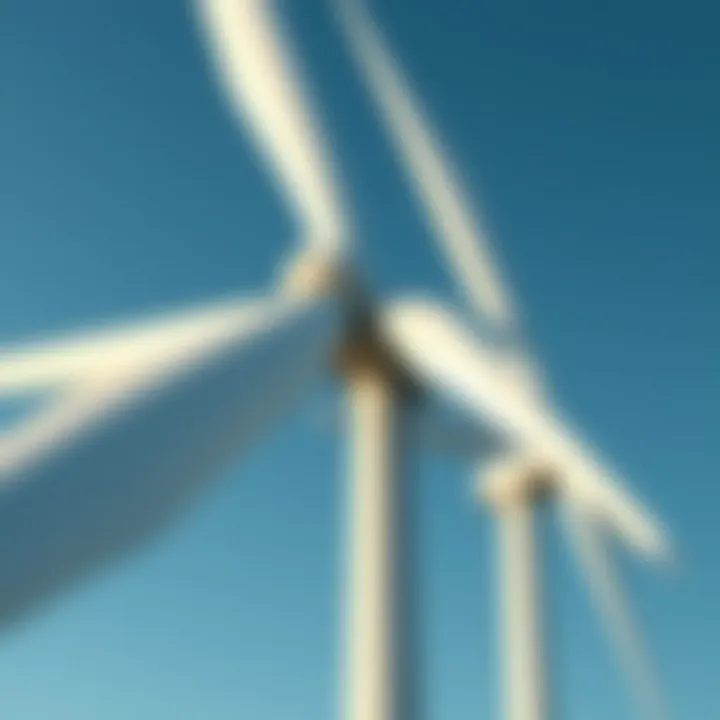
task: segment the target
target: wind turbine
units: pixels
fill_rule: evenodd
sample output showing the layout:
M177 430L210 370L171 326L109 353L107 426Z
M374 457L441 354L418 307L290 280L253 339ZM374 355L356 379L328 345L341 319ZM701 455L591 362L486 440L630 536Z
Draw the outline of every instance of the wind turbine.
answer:
M636 697L638 709L652 719L665 717L665 709L651 665L604 544L606 528L597 516L597 499L577 494L577 484L584 470L571 464L561 467L552 456L517 447L479 466L477 495L489 504L498 521L502 642L505 716L510 720L541 720L549 715L543 645L541 567L533 518L537 502L550 496L560 499L564 526L571 547L586 578ZM487 373L508 401L545 414L549 424L558 413L549 400L533 358L527 353L515 304L494 262L487 234L469 202L446 154L362 0L336 0L337 15L367 86L374 99L410 183L456 279L470 306L496 343L487 349ZM556 440L563 444L564 425L557 424Z
M352 268L350 216L294 59L273 9L267 0L197 0L198 18L209 43L229 108L253 135L300 227L301 246L275 287L251 299L236 298L134 325L9 348L0 355L0 393L7 397L44 392L46 405L0 437L0 578L0 622L9 623L147 540L194 500L202 488L306 394L319 378L335 372L345 381L350 408L352 508L347 716L353 720L398 720L402 713L404 650L397 633L397 613L403 602L399 522L403 504L402 437L407 417L422 404L446 403L470 424L480 443L490 434L527 455L541 457L556 470L567 493L632 544L650 555L663 553L663 530L590 456L573 436L520 393L510 394L497 380L500 364L475 331L434 301L416 299L382 302L372 297Z

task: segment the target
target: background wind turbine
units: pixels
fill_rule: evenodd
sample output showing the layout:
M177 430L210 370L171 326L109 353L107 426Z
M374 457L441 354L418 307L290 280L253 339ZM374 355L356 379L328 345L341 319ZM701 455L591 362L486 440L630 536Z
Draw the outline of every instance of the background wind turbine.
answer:
M0 504L0 575L7 590L0 605L0 620L8 622L146 540L193 500L218 471L292 406L323 374L339 372L347 384L351 416L353 504L348 715L356 720L394 720L401 716L403 653L396 631L397 611L403 597L399 527L403 501L399 443L405 416L420 402L448 401L471 421L479 439L491 433L530 455L538 455L572 481L563 487L631 542L651 553L663 547L662 530L621 488L614 484L568 432L520 395L508 395L496 381L497 358L488 353L478 335L433 301L378 302L359 291L346 247L350 224L320 142L321 137L272 7L263 0L198 0L198 8L229 102L251 130L299 221L303 245L276 288L253 300L235 299L138 326L9 350L0 357L0 387L5 395L51 388L54 392L46 407L0 439L0 470L5 488Z
M512 452L479 469L480 495L491 504L499 523L501 604L503 613L504 701L509 720L539 720L548 715L542 618L542 593L533 520L533 506L547 493L558 494L563 504L563 527L614 643L641 713L657 719L666 715L653 670L606 551L592 498L577 498L572 489L579 476L566 472L541 456ZM402 165L440 247L469 304L485 329L493 331L485 353L489 360L487 370L498 390L526 407L543 408L549 418L557 414L545 396L535 362L525 348L515 303L496 268L487 233L472 208L445 151L411 92L408 83L361 0L336 0L336 12ZM560 424L559 434L566 432Z

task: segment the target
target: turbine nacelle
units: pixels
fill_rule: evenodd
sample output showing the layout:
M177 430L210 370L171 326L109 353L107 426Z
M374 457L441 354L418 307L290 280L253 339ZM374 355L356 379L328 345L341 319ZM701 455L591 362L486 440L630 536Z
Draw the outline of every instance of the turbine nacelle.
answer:
M314 299L333 296L350 300L358 295L358 284L352 272L345 262L332 254L312 246L305 248L294 254L280 266L276 283L281 294L297 300Z
M551 463L539 457L525 454L514 454L494 459L480 470L476 492L479 499L487 503L494 509L499 511L518 504L543 500L556 491L558 473Z

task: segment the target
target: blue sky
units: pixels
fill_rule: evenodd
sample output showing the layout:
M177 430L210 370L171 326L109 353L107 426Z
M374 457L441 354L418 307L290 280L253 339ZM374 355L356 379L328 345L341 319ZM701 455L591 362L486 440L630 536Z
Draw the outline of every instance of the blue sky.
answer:
M720 713L717 673L720 665L718 488L713 460L720 438L718 234L720 15L711 2L549 3L542 8L451 0L387 0L379 15L458 159L470 188L486 209L503 264L523 307L528 330L559 401L673 528L682 560L676 572L664 577L628 562L629 580L677 717L714 718ZM0 341L56 331L262 286L294 236L294 227L251 147L222 111L184 2L136 0L10 0L2 6L0 26ZM325 387L222 479L199 507L145 551L96 578L0 640L0 713L9 719L147 719L337 717L341 569L343 532L342 437L332 426L342 406ZM467 467L423 454L417 461L427 715L440 720L492 716L497 703L490 519L470 503ZM370 282L383 294L420 287L452 299L453 290L322 1L283 3L314 86L357 217L360 262ZM551 535L550 562L557 701L567 718L630 718L625 688L559 537Z

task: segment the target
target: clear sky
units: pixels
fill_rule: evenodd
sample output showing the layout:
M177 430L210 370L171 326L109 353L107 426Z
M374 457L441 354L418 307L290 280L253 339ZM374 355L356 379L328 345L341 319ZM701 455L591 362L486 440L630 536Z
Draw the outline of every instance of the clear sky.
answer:
M720 13L714 2L613 2L489 3L466 0L386 0L380 18L456 154L473 195L483 202L504 268L524 309L528 330L560 403L669 524L679 546L679 569L666 577L627 562L628 578L677 718L720 717L720 591L718 487L714 454L720 446L720 245L720 99ZM256 288L267 282L281 253L293 245L294 227L249 142L232 127L209 77L186 5L176 0L5 0L0 7L0 334L3 342ZM0 640L0 715L11 720L313 719L337 718L343 515L341 402L323 388L228 474L194 511L145 551L99 576ZM429 719L493 718L497 703L491 528L489 518L470 503L468 467L423 453L417 464L425 684ZM419 286L449 299L454 292L326 10L322 0L282 3L309 71L356 212L360 261L370 281L385 295ZM555 692L565 718L630 718L626 690L559 536L550 534L550 560Z

